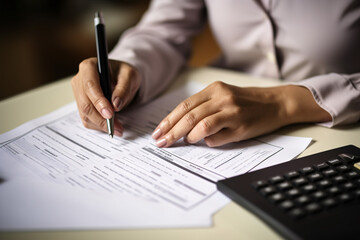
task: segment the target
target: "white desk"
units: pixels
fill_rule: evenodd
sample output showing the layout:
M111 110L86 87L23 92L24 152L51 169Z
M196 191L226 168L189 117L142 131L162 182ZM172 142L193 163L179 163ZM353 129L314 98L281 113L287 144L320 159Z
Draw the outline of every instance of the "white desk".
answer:
M215 239L280 239L279 235L257 218L246 210L234 203L230 203L225 207L214 215L214 225L209 228L179 229L114 230L98 231L27 232L7 233L0 233L0 239L32 239L36 240L47 239L85 239L89 240L94 239L170 239L174 240L179 239L202 239L206 240ZM0 102L0 133L3 133L16 127L21 124L45 114L62 106L74 100L70 84L70 77L34 90L30 91ZM305 156L310 154L345 145L352 144L360 147L360 124L356 124L349 126L333 129L329 129L311 124L299 124L281 129L276 133L294 136L313 137L314 143L300 155ZM208 84L213 81L220 80L232 84L240 86L272 86L281 84L280 81L266 79L256 78L230 71L221 70L212 68L200 68L187 71L182 74L174 87L184 81L196 81Z

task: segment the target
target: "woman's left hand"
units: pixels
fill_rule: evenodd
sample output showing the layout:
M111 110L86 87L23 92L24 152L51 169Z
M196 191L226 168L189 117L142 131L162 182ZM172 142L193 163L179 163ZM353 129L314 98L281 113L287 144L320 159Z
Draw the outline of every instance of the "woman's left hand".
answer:
M242 88L226 84L219 81L211 84L203 90L180 103L168 116L164 118L154 131L152 136L156 141L157 147L168 147L184 136L187 142L192 144L204 139L207 145L211 147L215 147L232 142L236 142L254 137L271 132L281 127L292 123L301 122L314 122L327 121L331 120L330 114L317 105L309 89L299 86L285 86L266 88Z

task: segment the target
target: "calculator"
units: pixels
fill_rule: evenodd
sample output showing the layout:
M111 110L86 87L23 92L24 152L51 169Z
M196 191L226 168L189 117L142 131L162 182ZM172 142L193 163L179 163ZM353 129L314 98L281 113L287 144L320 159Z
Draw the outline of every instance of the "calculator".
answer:
M352 145L348 145L308 156L249 173L219 181L216 185L218 189L234 201L252 212L286 239L360 239L359 231L360 217L360 149Z

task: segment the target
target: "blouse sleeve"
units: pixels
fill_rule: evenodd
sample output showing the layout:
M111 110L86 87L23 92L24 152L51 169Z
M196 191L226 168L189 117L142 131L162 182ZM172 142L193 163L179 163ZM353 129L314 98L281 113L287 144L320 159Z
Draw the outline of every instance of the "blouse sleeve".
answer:
M124 33L115 47L109 54L109 59L119 60L128 63L137 69L141 77L141 84L138 95L138 102L145 102L154 97L166 88L186 62L190 55L191 37L201 30L205 22L205 7L202 0L154 0L151 4L148 10L137 25Z
M320 124L324 126L331 127L338 125L353 123L359 121L360 117L360 73L346 75L333 73L316 76L299 82L295 85L300 85L305 87L310 90L318 105L328 112L332 116L332 121Z

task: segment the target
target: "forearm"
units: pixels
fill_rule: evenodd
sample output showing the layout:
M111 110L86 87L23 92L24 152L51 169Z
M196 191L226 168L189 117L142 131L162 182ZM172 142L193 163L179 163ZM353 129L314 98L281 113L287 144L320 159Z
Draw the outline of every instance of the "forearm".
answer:
M161 1L152 1L149 9L137 26L127 31L121 38L119 42L109 55L109 58L121 61L126 62L136 68L139 72L141 76L141 85L139 93L139 99L143 102L152 98L166 88L182 67L186 62L190 54L191 37L202 29L205 21L204 3L200 0L190 0L178 1L174 0L168 1Z

